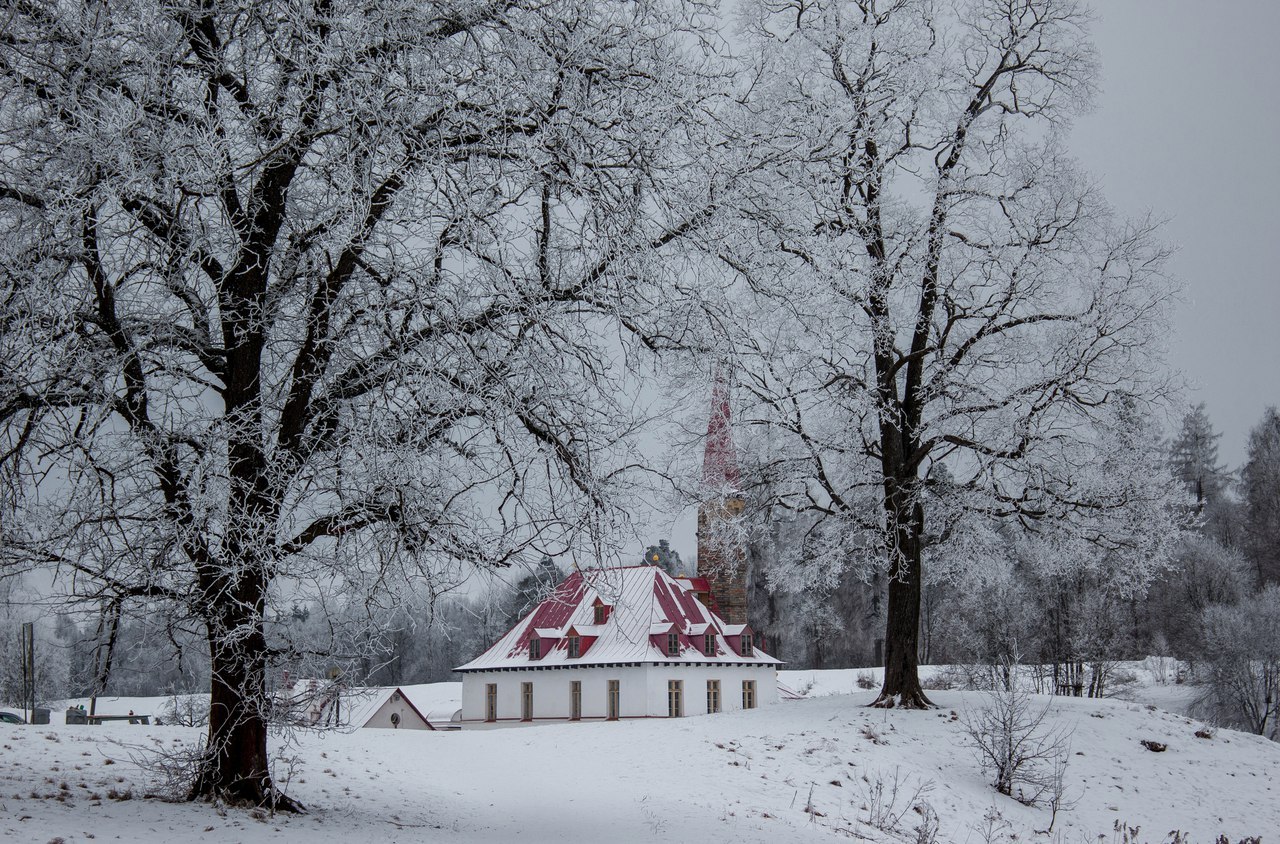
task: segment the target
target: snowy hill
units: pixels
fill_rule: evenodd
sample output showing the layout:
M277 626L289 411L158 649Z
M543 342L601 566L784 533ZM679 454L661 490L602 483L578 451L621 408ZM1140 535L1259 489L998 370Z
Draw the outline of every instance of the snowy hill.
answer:
M286 744L277 777L313 811L304 817L254 817L249 813L144 799L156 779L137 765L149 753L190 748L201 736L195 728L126 725L37 727L0 725L0 831L14 841L121 839L133 841L306 841L310 844L356 840L499 842L653 841L762 842L809 840L911 841L921 816L911 805L926 801L939 817L938 843L1048 841L1076 844L1112 836L1116 821L1142 828L1138 842L1163 842L1171 829L1190 834L1186 842L1213 842L1217 836L1273 835L1280 827L1280 745L1226 729L1198 739L1196 722L1133 702L1053 698L1051 722L1074 730L1067 779L1075 807L1059 816L1053 837L1034 834L1048 825L1048 810L1026 807L991 790L964 741L962 723L952 715L983 704L980 692L932 692L938 712L867 710L874 691L787 702L753 711L701 717L453 733L365 730L349 733L302 733ZM896 833L870 824L875 815L901 816ZM1168 744L1161 754L1143 749L1142 739Z

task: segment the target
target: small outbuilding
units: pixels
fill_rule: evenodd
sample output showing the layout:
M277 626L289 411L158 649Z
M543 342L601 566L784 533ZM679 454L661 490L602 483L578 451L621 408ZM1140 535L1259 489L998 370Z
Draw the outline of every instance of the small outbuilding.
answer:
M306 727L338 727L435 730L440 728L434 722L446 724L455 719L458 709L447 705L449 697L456 701L456 684L433 684L453 691L453 695L431 694L432 686L346 688L332 681L302 680L293 686L288 705L294 723ZM434 716L429 716L428 704L435 707Z
M352 727L363 728L410 729L435 730L426 714L417 708L407 694L400 687L365 689L344 696L344 704L348 709L344 722Z

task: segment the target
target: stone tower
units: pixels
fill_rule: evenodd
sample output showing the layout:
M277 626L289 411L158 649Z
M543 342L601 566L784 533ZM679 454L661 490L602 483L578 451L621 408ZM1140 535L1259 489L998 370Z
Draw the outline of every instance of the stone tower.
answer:
M740 486L740 475L731 433L728 388L721 374L717 372L713 385L702 476L703 496L699 506L697 530L697 565L699 577L705 577L723 618L730 624L747 624L747 593L748 559L745 540L739 520L745 505Z

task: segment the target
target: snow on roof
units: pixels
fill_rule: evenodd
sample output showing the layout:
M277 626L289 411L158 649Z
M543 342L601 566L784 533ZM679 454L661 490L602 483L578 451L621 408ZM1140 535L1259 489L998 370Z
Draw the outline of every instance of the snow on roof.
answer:
M461 724L461 709L457 707L447 707L430 710L425 714L429 725L436 729L440 729L451 724Z
M408 701L421 713L427 716L428 720L434 722L436 712L447 710L451 715L461 707L461 683L457 681L406 685L398 687Z
M610 664L628 662L713 662L756 665L779 664L777 660L757 648L751 657L742 657L723 637L741 635L747 625L728 625L696 598L687 581L674 579L659 567L643 565L617 568L584 569L571 573L549 596L479 657L454 670L462 672L517 668ZM717 654L707 655L698 643L682 641L680 655L669 656L653 644L650 636L673 631L687 636L694 630L717 633ZM575 658L570 656L564 636L572 626L581 634L598 637ZM558 638L537 661L529 658L529 640L535 633L541 638ZM612 608L604 625L594 625L594 605L597 599Z
M398 689L394 687L374 687L348 690L341 695L341 708L340 719L343 726L364 727L377 712Z

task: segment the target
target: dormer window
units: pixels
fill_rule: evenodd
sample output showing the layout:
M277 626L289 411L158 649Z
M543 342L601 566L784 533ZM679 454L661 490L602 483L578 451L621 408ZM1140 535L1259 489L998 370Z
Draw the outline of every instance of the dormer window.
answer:
M580 655L580 638L576 633L570 635L568 638L568 654L570 658L578 658Z
M607 621L608 609L603 603L596 603L594 606L594 624L599 625L603 624Z
M530 660L537 660L541 658L541 640L535 637L530 640Z
M716 655L716 638L715 634L710 632L704 635L704 653L709 656L713 656Z
M753 656L753 642L750 634L745 631L741 637L741 655L744 657L749 657Z
M679 638L678 634L673 632L668 634L667 639L667 655L672 656L678 656L680 651L679 648Z

